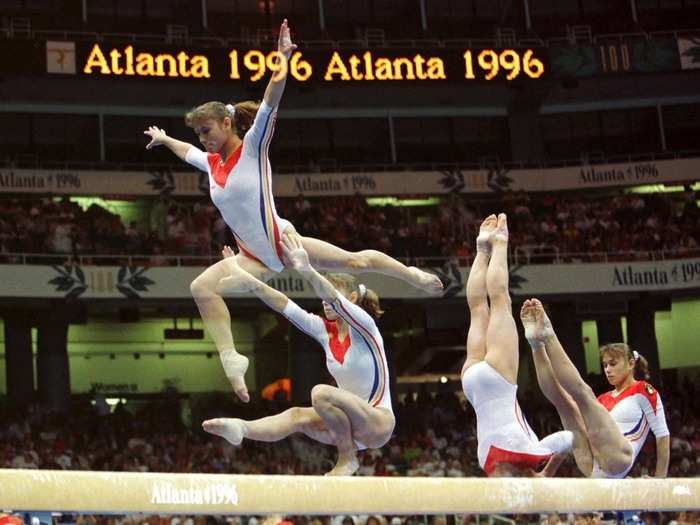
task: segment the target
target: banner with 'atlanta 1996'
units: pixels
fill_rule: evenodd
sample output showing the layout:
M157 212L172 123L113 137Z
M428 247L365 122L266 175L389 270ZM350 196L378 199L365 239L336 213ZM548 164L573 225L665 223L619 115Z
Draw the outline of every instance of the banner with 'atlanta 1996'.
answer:
M0 297L25 298L118 299L191 299L189 284L203 269L199 267L148 267L0 265ZM700 258L641 262L517 265L511 267L509 280L512 294L517 297L594 294L624 292L672 292L678 290L700 289ZM385 299L431 299L428 295L398 280L375 274L364 274L361 281ZM462 297L469 268L460 266L453 260L446 260L442 266L431 268L444 282L444 291L438 298ZM292 298L303 299L316 299L316 294L306 281L294 271L287 270L270 278L269 284ZM241 297L254 297L251 293Z
M700 157L667 160L572 166L549 168L509 169L495 166L487 169L469 170L379 172L275 174L273 178L273 193L279 197L292 197L302 194L309 196L376 195L399 195L462 193L470 194L515 191L537 192L607 187L620 187L650 184L693 182L700 179ZM40 194L132 196L195 196L209 193L209 181L206 174L189 170L183 166L183 171L174 172L158 170L129 172L0 168L0 193L27 193Z

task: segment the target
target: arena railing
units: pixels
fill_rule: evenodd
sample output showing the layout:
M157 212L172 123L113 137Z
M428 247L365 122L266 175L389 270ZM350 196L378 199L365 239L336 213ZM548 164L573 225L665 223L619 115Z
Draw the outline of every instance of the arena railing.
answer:
M0 264L35 265L124 266L136 267L145 266L207 266L221 259L220 255L212 253L208 255L164 254L151 255L145 254L85 254L2 252L0 256ZM656 261L693 258L700 257L700 248L681 248L669 250L634 250L606 252L561 252L553 245L525 245L510 250L513 265L548 264L565 264ZM442 267L448 265L469 266L473 259L473 255L465 256L454 255L446 257L418 256L396 258L406 264L424 267ZM527 248L535 248L540 251L528 251Z
M13 39L60 40L145 44L176 44L210 48L236 46L241 47L267 45L273 41L260 37L256 34L246 38L236 38L213 36L191 36L175 38L167 34L129 33L108 33L72 30L47 30L39 29L17 34L6 28L0 32L0 38ZM317 49L368 48L415 48L438 47L438 48L503 46L501 39L495 38L482 38L436 39L432 38L398 39L387 39L369 42L366 38L348 39L301 40L297 42L300 48ZM691 37L700 35L700 28L668 31L606 33L593 35L590 42L573 42L569 36L544 38L530 37L518 38L515 42L516 47L556 47L586 44L594 44L668 38ZM514 45L509 41L508 46Z
M566 264L655 261L694 258L700 256L700 247L696 248L664 250L634 250L603 252L561 252L555 245L521 245L509 248L510 257L513 265L556 264ZM469 266L473 260L473 255L467 256L454 255L447 257L424 257L420 256L400 259L407 264L425 267L441 267L447 264L456 264L460 266Z
M326 160L315 164L275 164L274 173L314 175L316 173L384 172L427 171L447 171L496 169L522 169L553 168L623 163L648 162L700 157L700 150L680 150L672 151L610 155L598 155L582 154L579 158L547 159L540 161L502 161L492 158L471 162L439 162L346 164L330 160ZM127 171L182 171L188 169L180 163L113 162L109 161L60 161L46 160L36 155L24 155L9 159L0 160L0 168L21 169L72 170Z

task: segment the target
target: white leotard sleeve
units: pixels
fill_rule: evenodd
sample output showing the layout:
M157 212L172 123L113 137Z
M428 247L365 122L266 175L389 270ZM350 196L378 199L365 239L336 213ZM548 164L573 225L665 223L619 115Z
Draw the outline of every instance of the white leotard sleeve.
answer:
M364 309L345 298L342 294L338 293L336 298L331 304L333 310L350 325L356 328L363 328L371 332L372 332L378 329L374 320Z
M641 396L635 396L640 400L641 407L653 433L657 439L670 435L666 420L664 408L660 396L657 390L656 401L656 407L652 407L647 397Z
M246 154L256 157L263 156L267 152L274 129L277 111L277 107L271 107L263 100L256 114L253 124L246 134L243 141Z
M185 157L185 161L196 168L206 173L209 171L209 166L206 153L196 147L192 146L188 150Z
M311 314L300 307L292 300L288 300L287 304L281 313L293 324L299 329L323 344L326 331L324 322L318 315Z

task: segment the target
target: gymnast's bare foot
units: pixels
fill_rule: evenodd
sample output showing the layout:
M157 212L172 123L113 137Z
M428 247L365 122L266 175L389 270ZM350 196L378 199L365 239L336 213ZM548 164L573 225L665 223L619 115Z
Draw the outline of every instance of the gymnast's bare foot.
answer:
M351 455L347 456L339 456L337 464L335 466L332 470L325 474L325 476L351 476L358 470L359 466L359 462L355 453Z
M411 282L414 286L430 294L437 294L443 291L443 283L437 275L424 271L414 266L408 268L411 273L413 278Z
M490 255L492 247L492 238L497 226L497 218L495 214L492 214L485 218L480 227L478 236L476 240L476 245L477 251L485 254Z
M547 316L542 304L538 299L532 298L524 302L520 314L525 333L526 338L533 349L537 349L544 344L546 338L554 335L553 328L549 319Z
M507 221L507 217L505 213L500 213L498 216L496 229L493 235L493 241L500 242L507 242L509 235Z
M215 419L207 420L202 423L203 429L207 432L224 438L230 443L234 445L240 445L247 432L247 428L245 423L243 420L231 418L217 418Z
M249 359L245 356L239 353L233 348L220 351L220 357L224 370L225 374L229 380L234 391L241 401L248 403L250 398L245 381L245 374L249 365Z

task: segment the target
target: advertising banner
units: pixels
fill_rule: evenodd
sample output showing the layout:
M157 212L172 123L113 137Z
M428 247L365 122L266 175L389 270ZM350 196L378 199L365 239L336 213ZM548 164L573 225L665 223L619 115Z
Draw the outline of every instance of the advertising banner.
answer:
M199 267L148 267L1 265L0 270L0 297L36 298L125 299L186 299L191 297L189 287L191 281L204 269ZM700 288L700 258L641 262L554 264L512 266L510 270L511 294L527 296L621 292L667 291ZM431 298L427 294L393 278L375 274L363 274L360 280L384 298L409 299ZM463 296L469 270L448 259L443 266L430 269L444 282L444 293L437 298ZM297 272L286 270L271 278L267 283L292 298L316 298L314 291ZM240 297L255 297L251 293Z
M279 197L294 197L300 194L308 196L336 196L360 194L369 196L434 195L453 193L478 194L511 191L537 192L669 183L697 180L700 172L700 158L684 158L667 160L531 169L517 169L495 168L476 170L423 171L293 174L277 174L273 176L273 194ZM24 193L66 195L125 196L189 196L208 195L210 183L206 174L187 170L183 167L183 172L157 171L120 172L114 171L21 169L0 168L0 193Z

